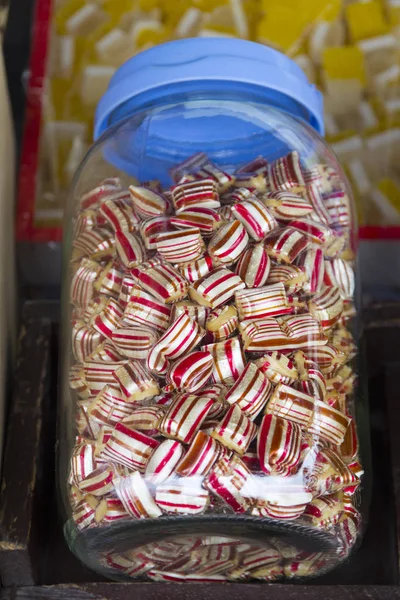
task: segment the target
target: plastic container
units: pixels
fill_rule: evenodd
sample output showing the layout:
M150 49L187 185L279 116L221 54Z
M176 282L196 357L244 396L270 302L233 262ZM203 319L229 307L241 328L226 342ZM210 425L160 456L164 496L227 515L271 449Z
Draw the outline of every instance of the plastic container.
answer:
M65 242L60 478L65 514L65 535L72 550L92 569L115 580L142 577L152 580L195 581L271 581L322 574L346 558L358 540L366 516L361 507L365 483L358 439L365 425L357 413L364 406L355 391L357 364L354 294L355 230L350 189L335 158L322 139L323 120L321 96L294 62L274 50L244 40L192 39L162 45L137 56L118 69L96 111L95 142L75 178L67 211Z

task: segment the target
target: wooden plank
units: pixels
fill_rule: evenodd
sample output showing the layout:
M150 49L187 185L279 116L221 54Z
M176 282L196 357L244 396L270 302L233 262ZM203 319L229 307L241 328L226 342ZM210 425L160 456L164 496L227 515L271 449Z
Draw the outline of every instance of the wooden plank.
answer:
M24 323L21 329L19 341L19 350L14 380L14 389L8 422L0 505L0 575L3 585L31 585L35 583L35 560L37 553L31 551L33 543L40 531L45 514L37 518L33 517L38 499L37 492L38 482L42 476L41 453L41 438L43 419L43 399L46 391L45 387L48 368L51 328L50 322L46 320L32 320Z
M366 600L400 600L400 588L392 586L298 586L274 584L185 584L146 583L138 584L90 584L79 586L66 585L60 586L27 587L6 591L0 596L2 600L171 600L214 600L218 597L222 600L294 600Z

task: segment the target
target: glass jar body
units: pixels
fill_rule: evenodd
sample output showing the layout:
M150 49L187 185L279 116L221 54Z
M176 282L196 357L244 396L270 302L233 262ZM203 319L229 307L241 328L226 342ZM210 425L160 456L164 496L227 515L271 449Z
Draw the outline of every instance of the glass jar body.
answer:
M350 190L336 159L316 132L301 119L267 103L217 96L189 98L144 110L111 127L92 148L77 175L70 197L66 221L62 353L60 485L64 504L66 536L72 550L93 569L112 578L188 581L267 581L319 575L345 559L356 543L366 517L360 509L365 483L359 440L363 424L356 414L361 401L356 385L358 357L355 299L355 223Z

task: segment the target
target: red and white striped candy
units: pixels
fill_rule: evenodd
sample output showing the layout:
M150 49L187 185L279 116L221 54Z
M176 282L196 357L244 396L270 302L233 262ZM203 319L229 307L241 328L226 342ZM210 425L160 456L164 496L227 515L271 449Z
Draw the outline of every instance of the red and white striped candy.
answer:
M123 278L121 285L120 293L118 299L118 303L124 311L128 303L135 288L140 289L135 282L133 278L126 274Z
M170 175L173 181L177 182L184 176L191 173L196 172L204 165L208 162L208 158L206 154L199 152L186 159L186 160L176 165L169 170Z
M186 281L177 270L170 265L166 264L161 264L144 270L143 267L136 267L132 269L131 273L141 287L143 289L154 296L159 300L167 304L180 300L187 295L188 285Z
M307 275L307 280L303 286L304 291L309 294L320 293L323 284L324 274L324 257L323 250L317 247L311 246L300 256L297 262L298 265L304 268Z
M301 429L299 425L284 418L271 414L266 414L263 418L262 422L258 431L257 444L257 450L261 468L266 474L284 476L293 475L300 465L301 451Z
M138 288L133 288L130 298L123 315L123 323L131 327L141 326L153 328L159 333L165 332L169 324L171 313L171 308L160 301L152 295Z
M79 487L80 482L96 469L96 463L94 454L95 448L94 443L85 443L77 446L73 449L71 460L71 480Z
M280 563L282 558L281 554L277 549L270 547L261 547L259 548L255 547L242 555L240 563L240 567L245 573L249 572L250 576L258 578L257 574L260 570Z
M116 264L112 263L106 266L95 283L94 286L96 290L100 296L110 296L117 300L119 296L123 278L123 273Z
M230 222L235 220L235 217L232 210L232 205L225 205L220 208L218 212L221 218L222 222Z
M345 191L333 191L327 194L324 194L324 203L329 216L329 224L331 227L348 228L352 225L352 216L350 202L348 195Z
M325 224L329 225L330 221L329 214L326 207L323 194L323 186L321 186L319 181L315 181L307 186L306 194L312 205L315 212L316 220L318 220ZM310 218L313 218L313 215L310 215Z
M193 320L197 322L200 327L204 328L209 314L209 309L204 306L201 306L190 301L182 301L173 305L171 315L171 322L176 321L179 315L185 314Z
M213 369L213 359L209 352L201 351L197 351L181 358L173 364L167 374L167 383L171 385L174 389L187 392L195 392L204 386L211 376Z
M87 498L83 498L75 507L73 511L72 515L75 525L79 531L83 530L96 525L95 518L95 511L97 503L96 499L96 504L93 502L88 502Z
M284 317L279 320L282 329L290 339L292 348L306 348L310 346L316 346L325 345L327 342L327 337L323 332L317 320L307 313L294 316Z
M125 397L118 388L113 387L106 384L90 405L88 411L88 416L101 425L112 426L123 419L129 416L132 412L133 408L131 403L126 402Z
M164 407L155 405L157 406L143 406L132 411L129 416L123 419L123 423L128 426L140 431L145 431L147 435L154 436L158 434L158 426L165 412Z
M257 432L257 426L242 412L236 403L228 411L221 421L215 428L211 435L214 439L221 442L226 447L235 451L241 455L246 452L251 442L254 438Z
M327 529L338 523L343 511L343 504L338 494L332 494L332 495L315 498L307 507L304 513L305 518L315 527L320 528Z
M169 204L165 197L161 194L147 188L130 185L128 189L136 210L142 218L147 219L157 216L166 214L169 208Z
M197 227L193 227L171 232L159 233L157 237L156 246L158 253L167 261L173 263L184 263L197 260L202 254L204 250L204 244L201 236L200 231Z
M184 449L181 443L178 441L170 439L165 439L155 451L148 462L145 473L145 479L150 481L154 485L156 486L169 478L174 472L176 467L184 453Z
M99 456L113 463L128 467L130 469L144 472L147 465L148 461L155 449L159 446L159 442L147 435L132 428L127 426L120 422L115 427L110 438Z
M147 250L155 250L157 242L158 235L163 232L169 232L176 231L176 229L172 224L169 217L160 216L144 221L140 226L140 234Z
M92 396L96 396L101 391L106 384L115 385L114 371L121 366L122 362L113 362L109 361L99 362L95 362L88 360L83 364L84 370L85 380Z
M309 201L301 196L293 193L282 191L275 192L270 192L265 195L262 200L263 202L272 213L276 219L283 221L289 221L306 216L313 212L313 207Z
M216 184L217 189L219 193L223 193L232 186L235 179L233 176L225 172L221 169L209 161L208 161L200 167L200 169L195 171L195 175L196 179L206 178L210 178L214 180Z
M165 372L166 366L166 359L170 360L174 360L186 353L190 352L193 348L199 344L204 334L204 330L195 321L185 314L181 314L162 336L149 354L147 362L148 368L157 373L161 373Z
M299 351L295 353L294 358L299 375L299 379L295 384L296 389L313 396L322 401L325 400L327 387L325 378L319 369L316 363L314 363L306 358L303 352Z
M103 259L113 256L115 240L113 235L109 230L99 228L95 230L88 230L84 231L73 240L73 248L81 255L85 255L93 259Z
M130 361L122 365L117 368L114 373L114 378L128 402L134 402L139 401L156 396L160 392L157 382L143 366L140 362L134 361Z
M287 336L282 330L277 320L273 318L268 318L240 323L239 328L245 350L252 352L263 352L275 350L282 350L291 348L292 346Z
M244 226L251 238L256 241L262 241L271 231L277 227L277 223L275 218L269 211L262 202L256 199L251 199L237 204L232 207L233 214Z
M249 237L247 231L240 221L234 220L221 226L211 239L208 245L208 251L215 264L229 265L235 263L246 249L249 242Z
M239 276L233 273L224 267L219 267L196 281L190 286L189 291L191 298L199 304L213 309L226 303L233 297L236 292L244 288L245 284Z
M340 290L338 287L324 287L320 293L314 295L309 305L310 312L315 319L319 321L323 329L331 329L339 320L344 308Z
M123 477L115 482L115 490L127 513L134 518L156 518L162 515L160 510L152 497L147 485L140 473L137 471L127 477Z
M96 509L95 518L97 523L101 523L102 525L111 524L122 519L128 518L129 516L123 505L119 499L111 497L107 497L102 499Z
M305 187L305 183L304 174L301 166L299 153L297 151L293 151L286 156L278 159L267 166L267 174L268 186L271 191L287 190L291 190Z
M80 201L80 205L81 209L93 208L98 207L101 201L105 199L106 197L111 196L120 190L121 190L121 184L119 178L115 177L116 178L109 178L105 180L97 187L82 195Z
M276 229L265 238L264 245L270 257L280 262L288 264L293 263L298 256L307 248L309 241L305 235L292 227L286 227L283 229Z
M245 367L245 360L242 348L238 338L234 337L224 341L203 346L203 350L209 352L213 359L213 370L211 380L215 383L222 383L231 384L235 382L243 371Z
M348 235L337 230L332 230L333 234L331 239L324 247L324 251L325 257L330 258L334 258L341 255L346 252L350 253L349 254L349 258L353 259L353 253L349 251L349 237Z
M84 369L79 365L75 365L70 368L69 377L69 387L75 391L79 398L86 399L90 397L90 390L88 386L86 381Z
M106 340L98 345L96 349L87 357L87 361L92 362L122 362L121 356L117 351L115 347L110 340Z
M346 463L350 462L356 459L358 455L359 451L359 445L355 420L350 416L350 422L348 427L346 431L344 439L340 447L340 456L344 459Z
M236 308L233 306L223 306L210 312L207 318L206 325L206 329L212 334L214 341L220 341L226 339L234 333L238 327L239 321Z
M168 409L159 426L159 430L164 436L175 439L187 444L191 443L193 439L209 412L214 402L211 398L199 397L195 395L182 394L175 399Z
M113 331L111 336L111 340L121 356L125 356L129 358L140 359L146 359L149 351L157 341L158 337L155 331L149 328L135 327L137 328L119 328Z
M205 179L185 182L172 187L172 198L177 214L189 208L196 207L200 207L216 209L220 207L219 199L215 181L210 178Z
M85 436L83 437L92 439L97 437L100 429L100 425L90 418L88 413L89 403L86 401L82 401L77 404L75 415L75 422L77 431L80 437ZM76 442L79 446L79 441L77 438ZM98 462L96 458L96 463Z
M72 350L77 361L84 362L87 358L104 339L99 332L89 327L82 321L76 321L72 328Z
M204 487L209 490L212 494L223 500L227 504L237 513L244 513L249 509L250 505L248 496L252 497L254 489L254 483L252 474L240 459L234 454L232 458L224 457L215 464L206 478L203 483Z
M106 555L105 566L112 569L124 572L131 577L138 577L146 573L154 567L154 563L139 556L137 560L129 557L128 552L124 555L113 552Z
M320 400L315 400L315 409L313 419L309 426L309 431L317 435L322 439L332 443L332 444L339 445L343 443L346 432L350 422L350 418L346 415Z
M291 264L289 265L276 265L271 268L268 279L268 284L278 284L279 282L283 283L288 294L294 294L300 291L307 281L307 274L303 268Z
M231 405L238 406L243 413L252 421L264 407L272 390L272 386L261 371L254 363L249 363L226 395L225 400Z
M83 314L83 319L86 323L90 323L94 316L98 314L103 310L107 303L108 299L109 298L95 297L88 304L85 308Z
M145 258L145 251L143 247L141 239L136 234L125 231L117 231L115 241L116 252L119 259L126 268L131 268L140 264Z
M70 295L71 301L76 307L86 308L89 304L94 294L94 284L102 270L101 266L95 262L84 258L81 262L72 279L70 290Z
M276 283L276 284L265 286L259 288L247 289L241 290L235 293L235 302L241 320L254 320L277 316L290 313L292 310L289 304L283 283Z
M349 262L340 258L336 258L331 261L324 261L324 283L328 286L335 286L339 288L343 299L350 299L353 297L355 288L355 278L353 269Z
M226 454L226 448L202 431L199 431L196 435L186 453L180 460L176 467L176 473L182 477L205 476L210 470L213 464Z
M266 517L283 520L293 520L298 518L303 515L311 495L303 493L299 499L298 494L293 494L293 498L285 499L289 504L267 502L265 505L260 508L256 507L252 510L252 514L257 516ZM296 505L292 503L296 501Z
M110 339L113 331L118 328L123 315L123 311L116 300L114 298L110 298L100 313L99 313L92 318L91 323L92 327L98 331L103 336Z
M318 223L310 219L299 219L290 222L290 227L303 234L307 237L310 242L317 244L327 244L331 241L334 234L330 228L322 223Z
M140 220L136 214L131 202L129 191L123 191L114 195L103 202L100 207L99 212L109 224L115 232L122 231L131 231L136 228Z
M210 256L207 254L193 261L184 263L179 265L178 268L180 272L185 278L189 283L193 283L202 277L203 277L212 271L214 267L212 260Z
M180 479L173 482L164 482L157 486L155 499L158 506L165 512L173 514L199 514L203 512L208 508L209 502L209 492L201 487L201 485L190 482L186 478Z
M325 569L329 559L324 552L313 553L303 552L293 560L289 561L284 564L284 576L287 578L314 576L321 573Z
M102 466L97 468L88 475L79 483L79 487L82 492L86 494L91 494L95 496L102 496L112 491L114 487L114 483L115 472L113 468L109 466Z
M247 249L237 263L235 271L245 283L248 288L254 288L262 286L266 283L270 270L270 260L267 252L262 244L256 244L256 245Z
M211 235L213 231L221 225L222 219L219 213L215 209L200 207L196 207L192 208L189 208L183 211L171 218L171 224L180 229L185 228L198 228L204 236Z
M256 366L260 369L271 382L275 384L279 383L290 384L294 382L298 377L298 373L294 362L288 357L286 355L276 351L269 352L255 362Z
M284 418L305 428L309 427L313 419L315 404L317 402L314 397L310 396L283 384L278 384L275 389L267 405L265 413Z

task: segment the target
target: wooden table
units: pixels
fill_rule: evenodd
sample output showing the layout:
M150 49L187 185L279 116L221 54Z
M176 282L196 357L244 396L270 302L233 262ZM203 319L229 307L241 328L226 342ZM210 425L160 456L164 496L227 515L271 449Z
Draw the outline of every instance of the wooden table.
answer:
M332 573L303 585L279 584L205 584L109 583L81 565L69 551L64 541L56 504L55 471L57 388L58 303L37 301L26 304L24 308L13 396L10 408L0 504L0 557L1 599L30 600L159 600L211 600L216 598L234 600L341 600L400 600L398 543L400 533L400 304L373 305L364 314L372 445L373 489L369 524L362 545L349 561Z

